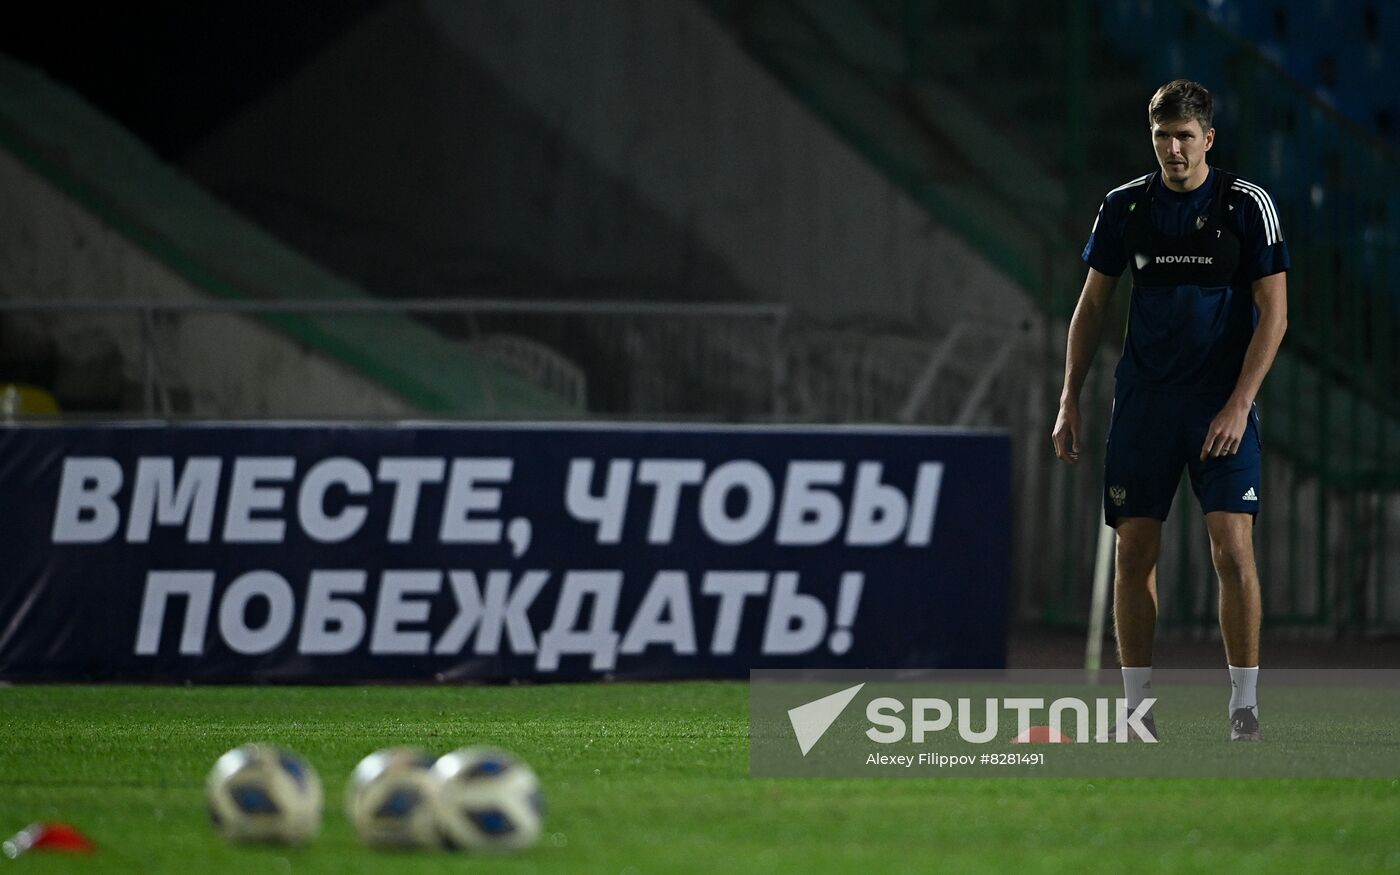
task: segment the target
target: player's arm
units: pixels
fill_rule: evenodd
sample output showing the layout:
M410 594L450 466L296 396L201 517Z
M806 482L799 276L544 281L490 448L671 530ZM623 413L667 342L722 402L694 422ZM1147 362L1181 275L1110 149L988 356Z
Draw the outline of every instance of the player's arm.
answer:
M1237 451L1246 428L1251 408L1264 379L1274 361L1287 327L1286 273L1279 272L1255 280L1252 284L1252 293L1259 317L1254 333L1246 352L1242 368L1234 390L1225 406L1211 423L1201 453L1201 459L1232 454Z
M1072 464L1077 463L1080 451L1079 432L1079 396L1101 339L1103 326L1110 300L1119 279L1090 267L1068 331L1065 375L1057 419L1051 436L1057 457Z

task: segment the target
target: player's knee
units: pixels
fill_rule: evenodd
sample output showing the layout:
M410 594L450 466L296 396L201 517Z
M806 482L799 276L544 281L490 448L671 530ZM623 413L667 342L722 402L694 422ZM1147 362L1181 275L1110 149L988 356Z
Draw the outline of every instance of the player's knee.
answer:
M1221 544L1212 546L1212 561L1223 586L1238 586L1254 580L1254 561L1253 552L1249 545Z
M1116 579L1119 585L1145 586L1149 581L1156 564L1156 555L1146 551L1129 551L1119 550L1115 560Z
M1145 583L1153 572L1157 562L1157 546L1155 542L1146 539L1140 540L1120 535L1115 554L1115 567L1118 579L1123 582Z

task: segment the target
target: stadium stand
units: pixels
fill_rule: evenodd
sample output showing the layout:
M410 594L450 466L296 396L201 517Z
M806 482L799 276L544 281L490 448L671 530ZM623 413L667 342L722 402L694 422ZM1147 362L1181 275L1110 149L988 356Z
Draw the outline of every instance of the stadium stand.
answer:
M1194 6L1233 33L1258 45L1261 52L1360 126L1400 147L1400 132L1396 125L1396 82L1400 80L1400 59L1395 48L1400 39L1400 10L1392 3L1371 1L1365 2L1320 3L1309 0L1247 0L1238 3L1219 0L1193 0ZM1129 16L1132 4L1118 2L1107 5L1111 16Z
M276 89L219 128L184 159L186 169L223 198L314 257L379 295L495 295L530 300L669 302L695 300L760 308L751 315L568 317L483 315L444 330L470 340L478 330L527 337L562 352L587 375L590 411L622 417L769 420L777 408L793 419L846 421L856 409L899 410L910 386L889 390L893 401L853 398L862 378L837 361L817 362L826 332L840 331L874 350L895 336L921 351L959 319L1002 320L1004 336L1016 342L1036 311L1014 285L939 223L930 223L914 198L860 158L822 119L814 118L739 47L703 7L689 3L614 5L594 15L579 7L520 6L501 16L484 6L391 4L368 16ZM650 76L638 80L626 65L595 65L592 52L637 32ZM282 134L312 112L326 136L345 146L325 156L318 141ZM371 183L348 189L337 180L371 173ZM698 88L695 76L721 78L721 89ZM425 168L419 154L454 156ZM986 344L985 365L993 364L998 344ZM366 113L392 122L365 128ZM944 407L959 409L950 382ZM888 376L918 374L892 366Z
M101 115L72 92L22 64L0 56L0 147L86 212L151 257L201 295L234 300L355 301L365 292L304 258L217 201L161 161L144 144ZM498 366L413 319L393 315L359 318L284 314L261 319L293 345L303 345L402 398L401 409L462 416L533 416L578 413L581 409ZM9 297L58 297L102 301L117 301L110 277L70 275L62 287L28 287L40 273L26 276L11 273L3 287ZM153 300L155 288L125 288L127 299ZM293 397L284 413L296 413L298 405Z

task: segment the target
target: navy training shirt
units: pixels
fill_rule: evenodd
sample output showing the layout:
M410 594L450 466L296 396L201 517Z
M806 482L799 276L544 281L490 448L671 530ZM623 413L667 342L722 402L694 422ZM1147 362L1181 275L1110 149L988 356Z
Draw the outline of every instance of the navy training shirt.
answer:
M1228 395L1236 384L1258 316L1253 300L1253 281L1289 269L1290 259L1273 200L1261 187L1237 178L1226 192L1223 207L1225 228L1239 240L1239 264L1229 287L1182 285L1166 288L1133 288L1127 336L1115 376L1120 385L1142 384L1179 393ZM1164 235L1181 238L1195 230L1197 218L1209 212L1220 174L1213 167L1205 183L1189 193L1179 193L1166 188L1154 174L1145 175L1107 193L1081 257L1087 265L1108 276L1118 277L1130 265L1124 235L1130 208L1152 181L1150 204L1152 226Z

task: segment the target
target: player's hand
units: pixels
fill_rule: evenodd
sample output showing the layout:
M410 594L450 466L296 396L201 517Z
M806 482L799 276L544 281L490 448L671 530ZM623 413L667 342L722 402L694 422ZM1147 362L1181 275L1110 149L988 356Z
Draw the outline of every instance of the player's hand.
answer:
M1077 464L1080 455L1079 434L1079 414L1076 402L1062 402L1052 434L1052 440L1057 457L1070 464Z
M1228 403L1212 421L1208 429L1200 456L1200 461L1237 454L1245 432L1251 407L1247 402L1243 404L1232 401Z

